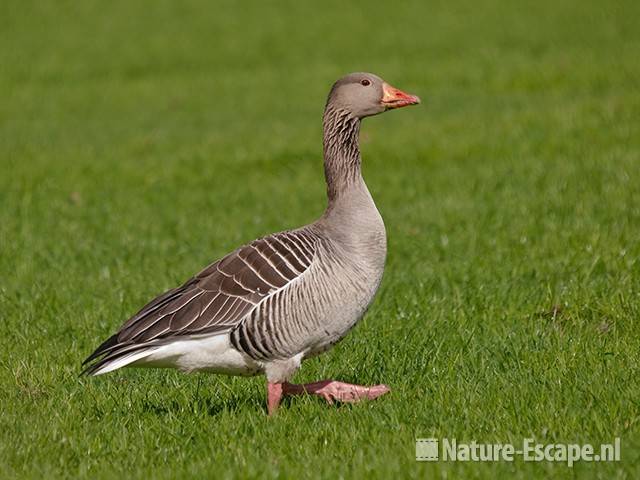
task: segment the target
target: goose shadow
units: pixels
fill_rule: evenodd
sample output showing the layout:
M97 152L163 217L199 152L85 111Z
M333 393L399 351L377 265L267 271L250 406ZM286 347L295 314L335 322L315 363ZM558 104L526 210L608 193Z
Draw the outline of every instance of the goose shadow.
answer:
M173 414L178 415L190 414L195 415L202 415L212 417L216 417L225 412L238 412L250 408L262 408L259 399L254 395L248 395L244 398L237 397L223 398L213 395L202 395L198 397L187 401L172 400L168 402L164 402L160 400L151 400L145 399L142 404L142 412L153 414L158 417L162 417Z

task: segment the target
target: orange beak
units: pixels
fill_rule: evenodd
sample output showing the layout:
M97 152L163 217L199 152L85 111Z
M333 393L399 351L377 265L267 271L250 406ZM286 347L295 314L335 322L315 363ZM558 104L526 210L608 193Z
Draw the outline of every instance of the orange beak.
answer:
M383 97L381 103L387 109L394 109L412 105L416 105L420 103L420 97L406 93L396 88L391 86L385 82L383 82Z

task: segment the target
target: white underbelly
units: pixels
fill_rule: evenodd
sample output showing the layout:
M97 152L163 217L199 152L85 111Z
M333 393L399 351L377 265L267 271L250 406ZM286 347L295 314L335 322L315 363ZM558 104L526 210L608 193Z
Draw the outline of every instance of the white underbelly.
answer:
M157 347L147 356L131 364L131 366L142 367L159 367L176 368L186 372L204 371L208 372L232 375L253 375L261 372L262 368L246 355L238 351L231 345L228 334L213 335L194 338L186 338L182 340L176 340L168 344Z

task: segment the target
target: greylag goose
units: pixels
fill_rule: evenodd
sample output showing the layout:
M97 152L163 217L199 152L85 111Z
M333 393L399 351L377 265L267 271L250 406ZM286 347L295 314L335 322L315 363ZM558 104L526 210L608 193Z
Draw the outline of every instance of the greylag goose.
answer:
M328 206L320 219L306 226L265 236L239 248L209 266L182 285L159 296L145 306L93 352L83 363L86 367L83 373L99 375L124 367L171 367L187 372L203 371L234 375L266 374L267 383L267 409L270 416L276 411L283 395L311 394L320 396L330 403L374 399L390 391L386 385L364 386L329 380L301 385L288 383L303 360L322 353L342 339L364 314L373 299L382 278L386 255L386 237L384 224L361 174L359 131L362 119L385 111L419 103L419 98L396 89L372 73L352 73L338 80L330 90L323 117L323 147Z

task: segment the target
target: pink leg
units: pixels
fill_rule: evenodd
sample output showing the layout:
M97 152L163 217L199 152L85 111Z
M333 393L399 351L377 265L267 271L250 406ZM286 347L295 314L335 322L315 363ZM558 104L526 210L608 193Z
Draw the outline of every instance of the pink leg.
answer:
M357 385L331 380L326 380L312 383L299 385L295 384L287 383L282 384L282 393L286 395L292 395L311 394L321 396L331 405L335 401L347 403L354 403L364 399L372 400L389 392L391 390L385 385L365 386Z
M270 416L274 414L277 410L281 400L283 392L283 383L270 383L270 381L267 385L267 399L268 415Z
M277 410L283 395L298 395L311 394L320 396L326 400L330 405L336 401L347 403L354 403L364 399L373 400L391 391L386 385L365 386L357 385L331 380L325 380L307 384L275 383L268 382L267 387L268 399L267 397L268 416L273 415Z

